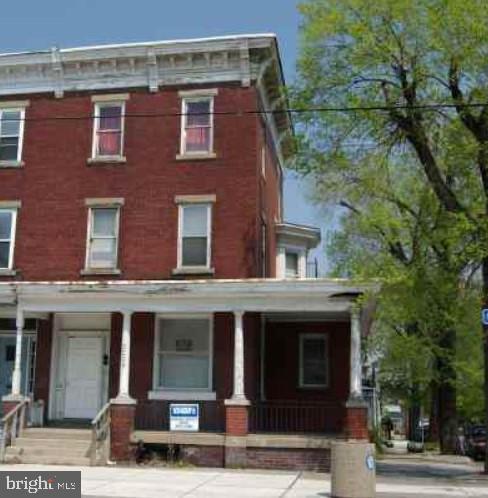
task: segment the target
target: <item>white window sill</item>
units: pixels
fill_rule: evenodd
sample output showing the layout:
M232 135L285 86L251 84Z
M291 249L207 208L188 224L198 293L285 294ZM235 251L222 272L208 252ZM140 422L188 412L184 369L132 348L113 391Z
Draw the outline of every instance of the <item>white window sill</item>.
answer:
M214 159L217 157L216 153L212 152L201 152L197 153L191 153L179 154L175 157L177 161L182 161L201 160Z
M148 400L159 400L182 401L212 401L216 400L216 392L212 391L184 390L154 390L148 392Z
M215 272L214 268L205 267L197 266L192 267L188 266L190 267L185 267L177 268L173 269L172 274L175 275L213 275Z
M23 161L7 160L1 160L0 163L0 168L19 168L24 166L24 162Z
M14 276L17 274L17 270L13 269L5 269L7 268L1 269L0 267L0 277L3 276Z
M118 275L122 274L120 269L100 268L85 268L80 271L80 275L84 276L97 275Z
M122 163L126 163L127 161L125 156L98 156L91 158L87 159L87 163L90 164L105 164Z

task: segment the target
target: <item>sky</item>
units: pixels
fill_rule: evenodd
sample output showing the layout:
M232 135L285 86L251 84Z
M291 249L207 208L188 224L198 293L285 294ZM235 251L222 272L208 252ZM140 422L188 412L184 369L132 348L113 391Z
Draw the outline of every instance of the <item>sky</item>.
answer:
M300 17L296 7L297 0L136 0L17 0L2 3L2 28L0 32L0 52L49 49L54 46L62 48L86 45L199 37L252 33L277 33L287 82L293 82L298 45L298 29ZM309 190L306 183L288 174L285 186L285 221L321 226L324 238L326 221L320 211L308 199ZM322 247L311 256L318 258L321 271L326 267L324 252Z

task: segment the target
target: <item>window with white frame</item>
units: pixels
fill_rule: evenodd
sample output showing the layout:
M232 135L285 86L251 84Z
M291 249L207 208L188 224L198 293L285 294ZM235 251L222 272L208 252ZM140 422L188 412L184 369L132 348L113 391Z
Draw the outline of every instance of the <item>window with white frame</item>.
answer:
M86 269L117 269L118 241L120 207L90 207L89 211L87 253L86 258Z
M101 102L95 104L94 130L92 158L122 157L123 153L124 118L125 108L125 102Z
M156 354L154 384L155 389L182 390L199 390L210 391L212 387L212 356L211 352L212 346L212 323L209 317L200 317L188 318L162 318L158 319L156 335Z
M299 256L297 252L287 251L285 253L285 278L299 278Z
M327 387L328 383L328 350L327 337L325 334L313 333L305 333L299 335L299 386L306 388L316 388Z
M181 149L180 153L183 155L200 154L208 154L213 152L213 122L214 124L213 114L214 100L212 96L202 96L200 97L186 97L182 99L181 143Z
M178 252L178 268L191 267L200 267L209 268L211 259L211 204L179 204L179 229Z
M22 153L23 131L24 127L25 109L17 109L9 108L7 109L0 109L0 162L20 162Z
M13 267L13 263L15 238L17 210L13 208L0 208L0 269L6 269L11 270Z

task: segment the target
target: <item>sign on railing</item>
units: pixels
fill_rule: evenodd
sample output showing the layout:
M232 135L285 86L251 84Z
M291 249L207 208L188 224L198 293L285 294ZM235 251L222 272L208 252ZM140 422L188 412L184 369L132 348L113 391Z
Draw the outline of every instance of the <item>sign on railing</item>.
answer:
M199 431L199 404L170 404L170 431Z

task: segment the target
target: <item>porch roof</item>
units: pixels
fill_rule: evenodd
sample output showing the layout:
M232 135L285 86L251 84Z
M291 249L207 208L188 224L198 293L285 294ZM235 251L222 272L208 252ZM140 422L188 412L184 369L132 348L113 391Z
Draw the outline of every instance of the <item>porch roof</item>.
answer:
M228 311L283 312L344 312L349 311L356 298L368 290L375 288L373 284L356 284L346 279L314 279L292 280L262 279L247 279L243 280L196 280L188 281L178 280L98 281L0 282L0 306L9 308L16 304L26 311L37 312L102 312L125 311L168 312L209 312Z

